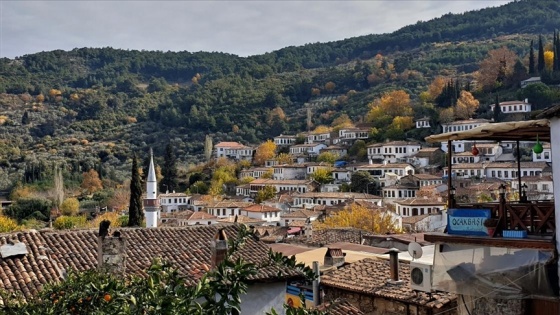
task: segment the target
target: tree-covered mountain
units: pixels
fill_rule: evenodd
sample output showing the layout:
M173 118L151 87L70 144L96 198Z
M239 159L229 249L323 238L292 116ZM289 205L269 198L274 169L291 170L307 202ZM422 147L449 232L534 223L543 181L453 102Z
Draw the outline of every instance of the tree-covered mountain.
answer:
M297 47L287 47L270 53L244 58L226 53L138 51L107 48L82 48L69 51L53 51L27 55L14 59L0 59L0 163L3 173L9 173L0 184L0 189L8 187L23 176L28 166L54 162L66 165L69 170L78 173L92 168L99 169L102 175L121 180L127 176L132 152L147 152L149 147L153 147L157 156L163 156L164 148L171 143L179 160L183 162L201 161L205 136L209 133L215 141L226 140L255 144L281 133L296 133L307 129L306 116L311 111L313 126L328 125L345 114L355 122L364 121L369 104L384 92L399 89L406 91L417 108L413 115L437 115L435 110L420 106L427 101L421 97L436 77L441 76L464 85L475 83L481 62L491 50L507 46L527 68L531 39L535 46L540 33L548 44L560 20L560 4L556 1L517 1L498 7L457 14L447 14L437 19L408 26L389 34L363 36L327 43L315 43ZM491 90L479 90L475 95L485 106L493 102L495 93L500 93L502 99L516 97L515 80ZM409 137L422 135L400 134Z

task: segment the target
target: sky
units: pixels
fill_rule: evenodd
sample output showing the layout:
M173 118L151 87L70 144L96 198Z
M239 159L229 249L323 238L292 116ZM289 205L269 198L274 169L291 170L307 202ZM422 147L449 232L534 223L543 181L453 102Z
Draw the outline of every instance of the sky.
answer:
M58 49L68 50L85 47L108 47L140 50L181 51L217 51L246 56L260 54L291 46L297 46L309 43L334 41L357 36L392 32L404 26L432 19L450 12L459 13L491 6L499 6L512 1L486 0L372 0L350 1L337 0L323 1L316 0L298 1L289 0L211 1L130 1L126 0L116 1L105 0L89 1L53 1L0 0L0 57L12 58L33 53Z

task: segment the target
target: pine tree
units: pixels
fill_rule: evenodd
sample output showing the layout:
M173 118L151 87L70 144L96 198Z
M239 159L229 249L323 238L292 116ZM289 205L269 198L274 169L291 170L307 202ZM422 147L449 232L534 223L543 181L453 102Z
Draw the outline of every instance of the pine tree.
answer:
M531 40L530 48L529 61L529 73L530 75L534 75L535 73L535 65L534 46L533 40Z
M131 177L130 188L130 199L129 210L128 227L142 226L141 225L143 219L142 198L142 191L141 180L138 168L137 158L135 154L132 163Z
M558 54L560 50L559 47L560 44L559 39L559 33L555 31L554 33L553 42L553 50L554 54L553 65L553 71L557 71L560 70L560 60Z
M544 49L543 47L542 36L539 36L539 44L538 50L539 48L538 57L538 61L537 68L538 66L538 71L541 75L544 71L545 67Z
M499 96L497 95L496 94L495 103L493 114L494 122L500 122L502 114L501 108L499 104Z
M178 173L176 163L176 158L173 151L172 145L169 143L166 148L164 159L164 163L162 173L163 171L163 178L161 182L161 190L171 190L177 187L177 183Z

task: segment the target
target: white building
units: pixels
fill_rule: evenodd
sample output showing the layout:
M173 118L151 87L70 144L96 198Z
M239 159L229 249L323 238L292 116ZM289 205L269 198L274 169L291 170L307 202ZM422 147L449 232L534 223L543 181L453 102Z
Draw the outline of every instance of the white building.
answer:
M404 217L402 221L403 230L409 233L439 232L443 232L447 225L447 211L443 210L441 213L420 215L416 216Z
M236 215L241 215L240 210L253 204L254 203L248 202L226 201L220 201L209 204L205 207L207 213L220 218L234 217Z
M163 213L161 216L160 222L162 226L174 226L172 227L195 225L207 225L216 224L218 218L203 211L194 212L190 210L172 213Z
M241 209L241 214L250 218L266 221L268 225L280 225L281 219L280 215L282 210L276 208L260 204L255 204Z
M336 156L341 157L347 155L347 148L342 146L332 145L320 150L320 153L328 152Z
M518 177L518 173L517 162L512 162L500 163L496 162L487 164L485 168L485 174L486 178L496 178L507 181L514 179ZM545 162L521 162L520 166L521 172L521 177L528 176L538 176L542 175L546 168L548 168L548 164Z
M332 175L334 179L334 183L339 183L350 182L351 176L351 172L348 170L344 168L336 168L332 170Z
M147 228L157 228L158 222L160 215L160 209L159 200L157 196L157 182L153 160L153 154L150 148L150 161L147 180L146 181L146 197L143 201L144 218L145 218Z
M382 198L371 194L347 192L313 192L309 193L302 193L293 196L293 207L312 208L318 205L325 205L329 206L352 201L365 201L378 206L382 206Z
M170 213L179 211L183 211L189 209L189 202L190 196L184 193L177 193L174 191L171 193L167 192L159 195L159 200L162 213Z
M407 163L387 163L375 164L368 164L358 165L352 166L354 171L366 171L376 178L380 178L384 177L388 173L396 174L399 178L406 175L415 173L415 170L413 166Z
M552 160L551 147L549 143L544 143L542 144L543 148L543 152L538 154L534 152L532 152L532 156L533 162L552 162Z
M417 186L407 185L392 185L388 186L382 187L382 193L384 200L384 202L393 203L398 200L408 199L411 198L415 198L417 193L419 189Z
M385 161L390 163L394 163L405 160L406 158L414 155L420 151L421 146L418 142L396 141L391 142L374 144L367 147L368 158L371 160L376 159L381 159Z
M418 198L414 198L393 202L396 206L396 212L403 217L430 214L437 214L442 212L446 207L446 203L439 199Z
M247 177L251 177L256 179L261 177L266 174L274 172L273 171L273 169L269 167L251 167L253 168L245 169L240 171L239 178L242 179Z
M468 120L464 120L452 122L450 123L442 124L443 133L451 132L464 131L469 130L482 125L488 124L490 120L484 119L470 119ZM474 142L469 140L458 140L453 142L453 152L465 152L466 148L470 148ZM444 152L448 152L447 142L441 142L441 148Z
M354 142L359 139L364 140L369 138L370 128L344 128L339 130L339 132L337 142L340 143L350 144Z
M307 144L294 145L290 147L290 154L295 155L301 155L303 154L310 155L314 156L319 155L321 150L326 148L328 146L322 143L309 143Z
M252 160L253 153L255 149L251 147L241 144L237 142L220 142L215 146L216 152L216 158L224 157L236 160Z
M552 176L549 175L545 176L523 176L521 179L521 186L526 185L526 191L528 200L550 200L554 198L553 183ZM519 192L519 184L517 180L511 182L511 190Z
M257 179L248 184L244 185L237 186L236 191L236 195L241 196L251 196L255 194L266 186L270 186L274 187L277 193L282 191L289 192L295 192L304 193L310 191L314 191L318 185L312 180L284 180L264 179L260 178L262 179Z
M483 178L485 175L484 164L480 163L461 163L453 165L452 172L453 172L452 177L462 179L475 178ZM448 176L448 169L444 167L444 177Z
M274 143L278 146L288 146L293 145L296 143L296 139L297 137L293 135L284 135L280 134L279 136L275 137L274 138Z
M431 128L430 123L430 118L426 117L425 117L418 119L416 122L416 128Z
M511 101L501 102L499 103L500 107L502 113L506 114L519 113L527 113L531 112L531 105L532 104L528 103L528 99L523 100L525 101ZM495 104L491 104L493 105L490 105L490 111L493 112L494 110Z

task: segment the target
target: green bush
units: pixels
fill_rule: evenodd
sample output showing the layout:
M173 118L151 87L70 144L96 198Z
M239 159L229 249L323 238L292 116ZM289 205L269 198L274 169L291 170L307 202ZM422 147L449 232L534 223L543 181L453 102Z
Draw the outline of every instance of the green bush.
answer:
M56 229L62 230L78 228L82 228L86 226L87 221L85 216L60 216L54 221L53 226Z

